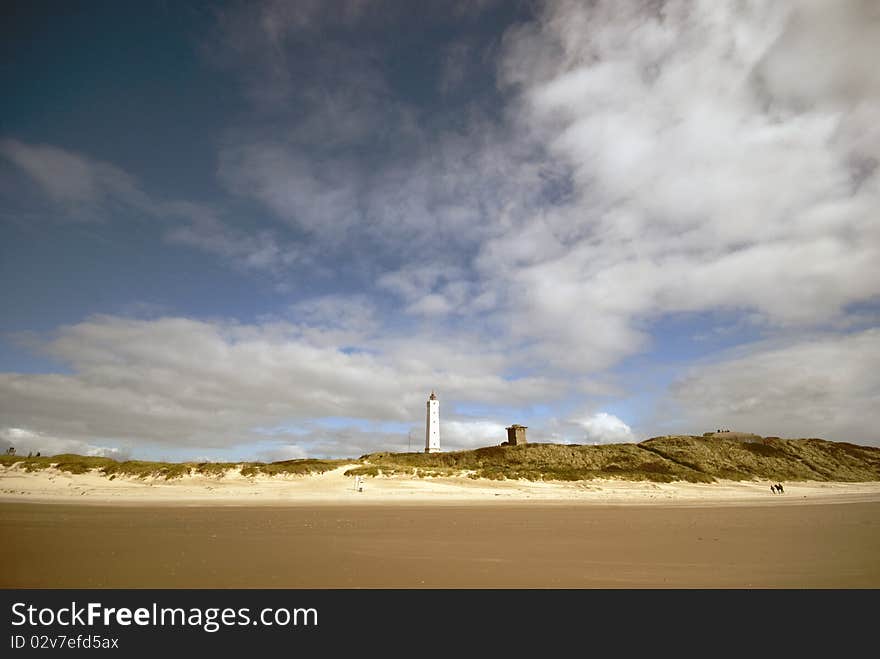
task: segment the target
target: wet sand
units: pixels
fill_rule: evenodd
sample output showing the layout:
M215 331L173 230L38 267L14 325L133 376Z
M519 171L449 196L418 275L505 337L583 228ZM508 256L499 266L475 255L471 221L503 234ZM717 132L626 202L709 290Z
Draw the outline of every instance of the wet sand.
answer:
M488 505L294 506L118 506L17 503L0 503L0 587L13 588L506 588L880 588L880 502L826 504L710 506L548 504L535 502Z

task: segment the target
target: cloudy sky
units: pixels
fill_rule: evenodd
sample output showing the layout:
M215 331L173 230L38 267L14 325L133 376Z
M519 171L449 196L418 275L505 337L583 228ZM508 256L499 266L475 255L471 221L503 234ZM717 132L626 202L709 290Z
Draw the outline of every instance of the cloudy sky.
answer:
M441 401L441 442L446 449L500 444L509 423L525 424L532 441L601 443L727 428L786 437L810 436L880 446L880 52L880 5L870 0L556 2L471 0L418 3L388 0L100 3L33 1L5 4L0 43L0 384L0 444L47 453L69 451L158 459L263 459L339 456L423 447L425 400L433 388Z

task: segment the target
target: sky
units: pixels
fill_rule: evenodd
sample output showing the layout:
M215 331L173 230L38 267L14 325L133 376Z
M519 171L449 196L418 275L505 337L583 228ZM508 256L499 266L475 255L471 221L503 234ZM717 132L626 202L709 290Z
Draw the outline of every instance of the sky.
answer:
M880 446L880 72L880 5L870 0L436 1L322 0L223 2L29 2L4 2L0 46L0 445L47 454L65 452L161 460L275 460L423 449L426 399L433 390L440 400L441 446L449 450L501 444L511 423L527 425L529 441L592 444L729 429L781 437L814 437Z

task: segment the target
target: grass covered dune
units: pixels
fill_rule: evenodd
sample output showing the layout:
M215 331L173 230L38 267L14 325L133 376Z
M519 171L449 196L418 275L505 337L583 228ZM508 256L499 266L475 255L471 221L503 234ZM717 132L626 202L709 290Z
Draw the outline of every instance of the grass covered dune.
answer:
M662 482L714 482L718 479L735 480L761 480L857 482L880 481L880 448L815 439L785 439L728 433L735 436L670 436L653 438L637 444L587 445L535 444L489 447L473 450L433 454L417 453L373 453L361 457L363 466L348 470L349 475L410 474L425 476L450 476L466 471L471 478L575 481L608 478Z
M66 473L81 474L96 472L112 480L119 476L142 478L163 478L169 480L186 476L209 476L221 478L231 470L240 472L242 476L273 475L281 474L302 475L325 472L351 462L350 460L328 460L306 459L268 463L254 462L235 463L217 462L189 462L175 463L131 460L127 461L117 461L110 458L69 454L61 454L53 456L27 457L6 455L0 456L0 465L10 467L16 465L28 473L53 468Z
M432 454L418 453L371 453L354 460L329 460L307 459L268 463L254 462L230 463L198 462L171 463L142 461L118 461L108 458L67 454L42 457L0 456L0 465L32 472L50 468L73 474L97 473L111 480L117 477L175 479L187 476L223 477L231 471L246 477L320 474L356 462L360 464L345 471L346 476L381 476L447 477L465 474L472 479L551 481L577 481L609 478L635 481L711 483L720 480L754 480L856 482L880 481L880 448L816 439L789 439L722 433L708 436L669 436L653 438L637 444L591 445L530 444L518 446L494 446L471 450Z

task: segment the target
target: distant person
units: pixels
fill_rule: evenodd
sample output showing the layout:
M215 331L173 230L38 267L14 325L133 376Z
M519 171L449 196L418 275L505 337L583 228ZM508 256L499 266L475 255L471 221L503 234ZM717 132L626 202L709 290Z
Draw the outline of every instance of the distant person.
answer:
M780 482L778 485L777 483L777 488L780 494L784 494L784 491L783 486Z

